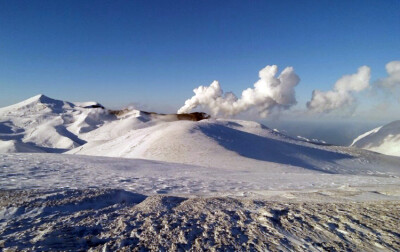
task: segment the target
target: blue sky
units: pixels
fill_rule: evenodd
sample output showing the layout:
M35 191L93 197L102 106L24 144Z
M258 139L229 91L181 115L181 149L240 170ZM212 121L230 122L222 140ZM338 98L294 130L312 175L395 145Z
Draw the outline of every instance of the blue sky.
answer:
M15 103L42 92L50 97L72 101L95 100L109 107L117 108L133 102L166 112L174 112L192 95L192 89L200 85L208 85L214 80L219 80L223 89L240 95L242 90L253 85L258 78L258 71L269 64L277 64L281 70L287 66L293 66L302 80L296 88L298 107L304 107L314 89L329 90L341 75L354 73L361 64L371 66L372 80L385 76L385 63L400 59L400 0L372 1L122 1L0 1L0 107Z

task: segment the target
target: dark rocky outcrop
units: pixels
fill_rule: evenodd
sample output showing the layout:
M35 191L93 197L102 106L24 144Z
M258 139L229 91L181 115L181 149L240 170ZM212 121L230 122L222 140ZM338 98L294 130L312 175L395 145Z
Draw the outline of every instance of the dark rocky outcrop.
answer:
M209 119L211 116L206 113L202 112L185 113L181 114L165 114L153 112L141 111L139 111L143 114L152 117L166 117L170 118L175 116L177 120L179 120L198 121L206 119ZM120 110L109 110L109 113L117 116L121 116L129 112L131 110L127 109L124 109Z

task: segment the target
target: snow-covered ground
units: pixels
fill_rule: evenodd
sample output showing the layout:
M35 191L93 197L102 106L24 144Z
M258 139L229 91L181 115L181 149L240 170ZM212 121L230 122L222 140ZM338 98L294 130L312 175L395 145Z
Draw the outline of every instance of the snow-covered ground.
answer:
M224 119L209 119L198 121L181 120L175 115L158 115L135 110L109 111L96 102L80 103L65 102L40 95L0 110L0 248L44 250L64 249L71 250L92 248L96 250L145 248L156 250L209 248L223 250L331 250L360 249L365 250L386 249L399 250L400 245L396 240L400 236L395 213L399 212L400 188L400 157L388 156L358 148L333 146L289 137L256 122ZM368 218L374 218L384 222L383 226ZM366 234L378 229L380 233L372 236ZM309 227L320 223L318 230ZM350 212L359 214L349 218ZM220 233L223 227L228 229L225 233Z
M369 150L374 151L388 155L400 156L400 121L398 120L372 130L361 135L354 140L351 146L365 149Z
M366 171L333 174L328 172L303 169L284 166L279 170L276 166L272 169L266 168L226 168L206 167L146 160L83 156L75 155L45 154L31 153L20 154L0 154L0 189L52 189L56 188L73 189L100 188L115 188L147 194L200 195L220 195L241 196L262 195L269 190L273 191L311 189L362 187L400 185L400 169L395 170L375 172L370 174Z
M199 197L149 196L116 189L87 189L85 190L62 190L40 191L33 190L15 191L0 191L0 247L14 251L80 251L84 250L95 251L263 251L399 251L400 246L399 237L400 233L398 219L400 208L398 202L385 201L363 202L338 202L329 197L329 202L306 202L293 199L280 200L222 197ZM317 196L317 193L300 197L309 199ZM358 192L341 192L349 197Z

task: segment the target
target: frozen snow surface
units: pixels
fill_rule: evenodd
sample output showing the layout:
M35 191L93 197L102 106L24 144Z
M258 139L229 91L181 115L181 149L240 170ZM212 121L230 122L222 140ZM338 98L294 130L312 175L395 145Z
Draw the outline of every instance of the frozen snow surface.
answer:
M52 189L56 188L71 189L102 188L116 188L146 194L202 195L209 196L217 195L222 196L251 196L267 194L269 190L275 191L309 189L362 187L399 185L400 169L375 172L364 171L332 174L331 171L327 172L303 169L287 166L269 168L268 166L264 167L246 168L236 167L228 168L206 167L157 161L134 159L128 159L71 155L27 153L0 154L0 188L5 189Z
M153 250L284 251L359 250L366 251L387 250L396 251L400 250L398 221L400 193L400 157L384 155L359 148L333 146L312 140L291 138L256 122L238 120L212 119L197 121L179 120L177 115L162 115L134 110L110 111L96 102L74 103L61 101L38 95L20 103L0 109L0 249L44 251L52 250L75 251ZM384 126L355 141L355 146L371 135L383 132Z
M354 140L351 146L352 146L382 153L387 155L400 156L400 120L398 120L372 130L361 135Z
M192 198L169 196L148 196L116 189L86 189L88 190L16 191L0 191L0 247L13 251L372 251L400 251L398 219L400 208L398 203L388 202L331 202L322 204L317 202L299 202L295 200L273 201L263 199L233 198L228 197Z

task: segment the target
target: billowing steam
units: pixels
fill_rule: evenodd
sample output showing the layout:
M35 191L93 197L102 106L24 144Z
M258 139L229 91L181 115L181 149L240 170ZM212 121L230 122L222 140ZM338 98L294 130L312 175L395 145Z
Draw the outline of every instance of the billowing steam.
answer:
M387 88L391 89L396 87L400 87L400 61L392 61L388 63L387 63L385 67L388 74L388 77L381 79L376 82L380 87Z
M193 90L195 94L191 99L186 100L185 105L178 110L178 113L187 113L198 106L202 106L209 109L211 114L215 116L219 114L226 116L232 116L251 109L256 109L261 117L265 117L274 110L283 110L288 109L297 103L295 96L295 92L294 87L299 83L300 79L292 67L285 68L277 78L278 69L276 65L268 66L259 71L259 80L254 84L254 88L249 88L243 91L241 97L239 98L231 92L224 93L218 81L212 82L210 86L201 86Z
M335 84L333 90L328 91L324 92L318 90L314 90L312 94L312 99L307 104L307 108L312 111L320 113L325 112L330 112L334 110L341 109L351 106L354 102L355 98L353 96L355 92L359 92L369 87L370 73L370 68L367 66L361 66L355 74L350 75L346 75L340 78Z

